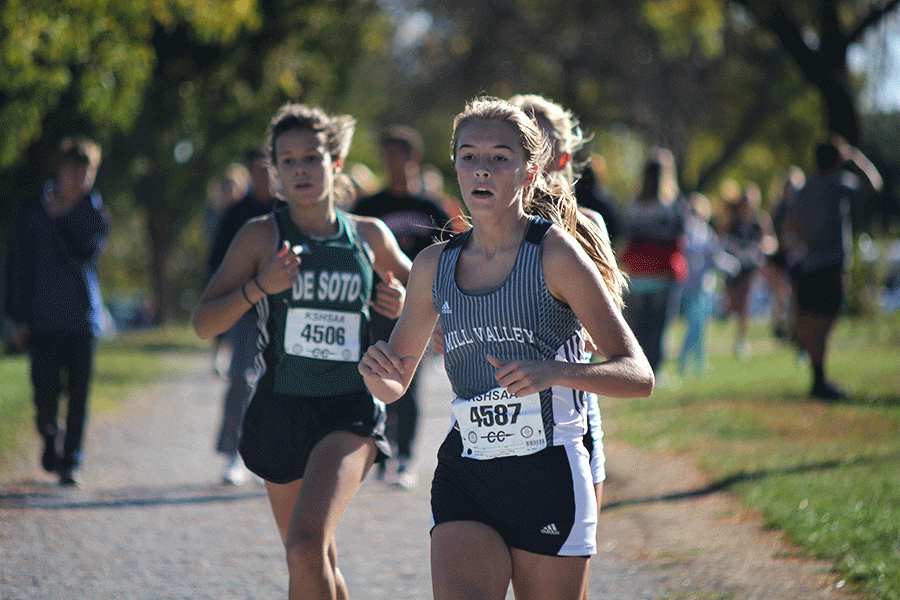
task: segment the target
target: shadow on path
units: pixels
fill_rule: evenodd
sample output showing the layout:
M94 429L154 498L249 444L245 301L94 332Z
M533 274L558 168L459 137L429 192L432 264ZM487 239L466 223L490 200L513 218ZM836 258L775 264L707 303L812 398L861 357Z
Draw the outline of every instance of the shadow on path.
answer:
M26 509L59 510L118 508L230 502L267 498L264 488L236 488L213 484L192 484L163 487L133 487L105 490L65 489L49 483L24 482L0 488L0 510L19 510ZM793 475L817 471L900 460L900 453L862 457L850 461L832 460L783 468L737 473L696 489L672 492L667 494L617 500L602 504L603 511L638 505L662 502L674 502L706 496L727 490L739 484L779 475Z
M757 471L736 473L703 487L695 489L639 498L629 498L613 501L602 505L602 511L613 510L629 506L662 502L673 502L706 496L727 490L739 484L757 480L772 476L801 474L816 471L822 471L844 467L848 467L900 460L900 454L894 453L890 454L860 457L852 460L832 460L777 469L766 469Z
M0 510L38 509L43 510L60 510L123 508L229 502L266 498L265 489L260 486L251 486L243 488L228 487L216 484L192 484L163 487L133 487L105 490L89 490L61 488L55 485L30 482L24 482L0 490Z

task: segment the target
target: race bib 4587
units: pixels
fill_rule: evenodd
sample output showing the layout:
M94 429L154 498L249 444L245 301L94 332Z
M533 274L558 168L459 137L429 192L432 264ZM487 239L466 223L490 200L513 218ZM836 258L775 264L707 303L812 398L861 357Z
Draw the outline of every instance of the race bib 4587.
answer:
M457 398L452 405L453 412L459 426L463 444L463 457L473 458L482 460L507 456L521 456L534 453L546 447L546 438L541 411L539 394L522 397L517 397L503 388L496 388L484 394L467 400Z

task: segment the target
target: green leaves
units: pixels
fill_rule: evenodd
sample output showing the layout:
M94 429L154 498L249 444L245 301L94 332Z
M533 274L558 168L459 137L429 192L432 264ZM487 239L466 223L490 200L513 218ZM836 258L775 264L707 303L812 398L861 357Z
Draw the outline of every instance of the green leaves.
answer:
M131 125L139 111L144 92L152 77L157 58L150 41L157 27L167 28L185 22L199 39L208 43L226 43L234 41L242 29L258 27L259 21L254 0L171 0L141 1L79 0L24 2L20 0L9 0L0 10L0 94L4 101L0 110L0 169L14 164L28 146L43 135L42 122L48 113L59 108L73 113L73 117L103 128L125 130ZM71 106L58 106L66 93L72 100Z
M641 7L641 13L646 22L659 33L661 46L664 53L669 56L685 55L696 45L709 57L719 56L724 51L724 42L723 38L725 17L722 2L718 0L646 0Z

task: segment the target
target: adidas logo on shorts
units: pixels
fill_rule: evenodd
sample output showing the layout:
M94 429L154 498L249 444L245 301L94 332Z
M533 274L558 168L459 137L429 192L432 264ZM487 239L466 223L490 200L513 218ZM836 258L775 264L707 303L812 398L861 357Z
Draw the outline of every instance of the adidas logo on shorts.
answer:
M554 535L560 535L560 532L555 525L552 523L541 529L541 533L545 534Z
M447 301L445 300L441 309L441 313L444 314L451 314L451 310L449 305Z

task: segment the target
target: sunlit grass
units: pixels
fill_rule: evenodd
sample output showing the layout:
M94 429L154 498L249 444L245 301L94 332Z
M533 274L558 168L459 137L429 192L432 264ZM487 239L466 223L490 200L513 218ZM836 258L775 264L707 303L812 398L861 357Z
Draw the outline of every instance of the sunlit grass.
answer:
M900 600L900 315L863 320L843 319L834 333L828 365L829 375L851 394L847 401L829 404L809 398L810 368L796 350L772 339L764 322L755 323L750 332L751 354L742 362L732 356L733 324L714 322L710 330L708 367L702 375L677 376L673 365L683 326L674 326L669 357L659 387L650 398L630 401L604 400L604 425L611 436L650 449L690 454L705 469L711 481L720 483L743 498L748 505L762 510L771 526L779 528L814 556L832 560L848 580L879 600Z

